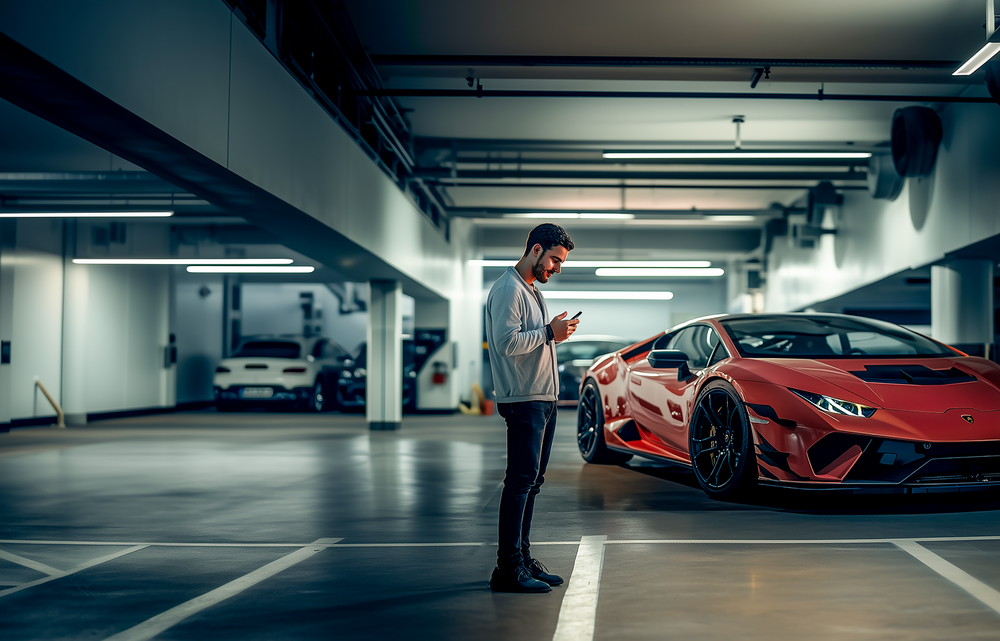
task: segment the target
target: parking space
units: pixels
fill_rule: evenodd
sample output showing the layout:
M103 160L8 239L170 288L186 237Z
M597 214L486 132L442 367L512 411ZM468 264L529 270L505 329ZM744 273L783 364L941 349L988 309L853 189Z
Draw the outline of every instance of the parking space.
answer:
M995 496L835 498L768 491L743 504L707 500L683 470L634 461L628 468L585 465L575 450L572 411L562 411L549 473L536 507L533 553L568 582L545 595L492 594L486 587L494 557L496 509L505 461L503 424L497 416L412 416L399 432L369 432L358 417L192 413L107 421L81 429L18 429L0 441L0 622L6 639L65 638L69 639L372 638L573 639L589 632L597 639L692 638L773 638L994 639L1000 631L1000 614L991 600L1000 594L1000 515Z

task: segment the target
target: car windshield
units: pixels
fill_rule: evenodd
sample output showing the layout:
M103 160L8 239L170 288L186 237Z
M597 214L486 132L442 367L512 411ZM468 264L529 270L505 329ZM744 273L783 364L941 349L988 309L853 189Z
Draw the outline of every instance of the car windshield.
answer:
M819 359L844 358L926 356L955 356L954 352L920 335L899 326L884 322L866 319L816 315L790 316L763 316L725 320L721 323L744 357L769 358L815 358Z
M613 341L584 341L572 342L563 343L557 346L557 359L559 363L567 361L588 359L592 360L604 354L616 351L628 345L630 343Z
M278 358L293 359L299 358L300 354L300 346L297 342L289 341L249 341L240 346L239 350L234 355L234 357Z

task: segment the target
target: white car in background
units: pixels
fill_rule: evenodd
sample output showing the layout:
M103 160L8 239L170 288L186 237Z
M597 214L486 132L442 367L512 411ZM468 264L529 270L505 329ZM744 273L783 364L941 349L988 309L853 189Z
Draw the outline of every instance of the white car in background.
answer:
M336 401L335 389L342 372L354 366L354 360L343 347L331 339L319 336L309 337L301 335L260 335L244 338L232 357L223 359L217 368L213 381L218 411L229 411L252 406L280 406L315 412L335 409Z

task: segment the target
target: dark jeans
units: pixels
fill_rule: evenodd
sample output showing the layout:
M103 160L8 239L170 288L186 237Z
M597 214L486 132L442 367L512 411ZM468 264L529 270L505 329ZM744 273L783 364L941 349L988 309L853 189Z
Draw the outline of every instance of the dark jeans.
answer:
M507 427L507 468L500 502L498 542L498 565L502 568L514 566L529 558L529 534L535 496L539 492L550 455L556 423L556 402L531 401L516 403L501 403L497 405L498 413L505 419Z

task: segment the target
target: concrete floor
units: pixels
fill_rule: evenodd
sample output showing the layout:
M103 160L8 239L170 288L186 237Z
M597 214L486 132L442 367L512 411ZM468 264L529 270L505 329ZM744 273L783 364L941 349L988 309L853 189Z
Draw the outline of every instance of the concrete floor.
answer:
M533 552L569 583L544 595L493 594L485 587L494 559L495 521L504 464L504 430L500 417L408 416L401 432L368 432L362 416L187 413L108 421L72 429L27 428L0 435L0 639L29 639L580 639L919 639L1000 639L1000 496L987 494L910 497L830 497L771 490L744 504L709 501L688 472L637 460L628 467L585 466L575 448L575 411L561 411L553 461L536 508Z

